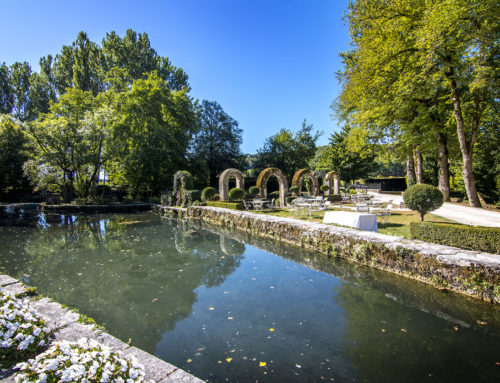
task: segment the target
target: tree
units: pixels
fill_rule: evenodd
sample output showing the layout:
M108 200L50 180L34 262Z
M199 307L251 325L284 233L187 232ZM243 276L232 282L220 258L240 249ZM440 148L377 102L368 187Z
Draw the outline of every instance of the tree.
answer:
M12 79L11 78L10 68L3 62L0 66L0 114L7 114L11 112L13 105L13 93L11 83Z
M300 169L308 166L309 161L314 157L316 150L316 142L322 133L318 132L312 133L313 125L307 125L304 119L301 129L294 134L291 130L283 129L276 134L266 139L263 148L257 151L257 157L254 163L254 168L260 170L270 167L275 167L280 169L290 178Z
M405 191L403 196L405 204L408 208L419 212L421 221L424 221L424 215L443 206L443 195L439 189L431 185L425 184L417 184L410 187Z
M22 63L16 62L11 67L11 84L13 96L13 106L12 113L14 117L22 121L26 120L28 113L27 107L29 98L31 67L27 62Z
M119 120L113 131L111 148L114 159L110 176L113 180L117 178L129 186L130 192L136 195L147 193L156 193L167 188L170 184L173 175L177 170L185 167L187 160L187 151L192 135L196 133L197 125L194 105L187 88L178 91L169 89L167 82L159 78L156 72L152 72L147 78L134 81L131 90L120 98L118 110Z
M375 156L367 146L359 148L358 151L354 150L352 145L348 143L350 129L345 127L339 132L334 132L330 139L330 144L328 148L318 159L317 169L332 170L338 173L341 179L351 181L361 178L367 177L377 166L375 160Z
M15 123L10 115L0 115L0 197L3 197L9 193L20 191L27 188L28 182L23 173L23 166L28 157L27 152L28 150L29 140L22 127Z
M37 143L37 151L31 161L27 164L26 168L32 180L37 182L39 186L47 186L48 183L57 184L62 188L64 201L70 202L75 183L80 184L90 170L89 154L93 145L94 134L86 127L86 113L92 109L94 99L91 93L74 88L60 97L59 102L52 105L48 114L42 115L40 119L29 125L29 132Z
M228 168L236 166L241 155L240 148L242 141L242 131L238 126L238 122L228 115L217 102L203 100L201 106L199 114L199 130L193 141L192 153L198 163L205 164L209 185L215 186L217 182L217 174Z

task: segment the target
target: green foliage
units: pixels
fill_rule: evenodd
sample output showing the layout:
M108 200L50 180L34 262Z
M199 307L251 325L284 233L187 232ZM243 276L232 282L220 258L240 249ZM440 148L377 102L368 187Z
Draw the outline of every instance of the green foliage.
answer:
M321 134L320 132L312 133L312 125L307 125L305 120L300 130L295 133L287 129L283 129L278 133L266 139L263 148L258 150L257 154L253 167L259 171L271 167L276 167L283 171L285 175L292 176L297 170L307 167L309 161L313 158L316 151L316 143Z
M201 201L201 194L200 190L184 190L182 194L182 200L181 205L184 207L192 205L195 201Z
M280 192L278 191L274 191L268 194L270 195L267 195L271 198L279 198L280 196Z
M252 197L256 197L259 193L260 191L258 187L256 186L251 186L248 191L250 196Z
M28 188L28 181L25 177L23 171L23 164L28 159L29 139L21 126L16 125L12 119L8 116L0 115L0 198L9 193L15 193Z
M239 188L232 188L229 192L229 197L231 201L237 201L242 200L245 195L245 191Z
M294 186L290 187L289 191L294 194L298 194L297 193L299 190L297 186Z
M215 185L217 181L217 175L227 168L238 167L241 154L240 149L242 141L242 130L238 126L238 122L228 115L218 103L205 100L203 100L198 114L199 120L199 130L193 139L193 153L196 163L201 164L195 168L200 173L202 172L208 174L208 185Z
M129 204L134 202L134 198L130 195L125 195L127 196L123 197L122 202L122 203L126 204Z
M328 201L335 202L343 201L342 200L342 196L339 194L331 194L333 195L329 195L326 197Z
M285 199L286 204L289 205L297 198L293 196L287 196Z
M204 201L208 201L213 199L213 198L217 193L216 189L212 187L207 187L205 188L204 188L201 194L201 200Z
M174 191L165 191L161 193L160 198L160 203L163 205L171 206L175 204L175 196L173 192Z
M207 201L207 206L208 206L231 209L236 210L244 210L244 205L240 202L232 202L212 201Z
M424 222L414 222L410 224L410 234L411 238L439 244L495 254L500 254L500 228L492 227L479 227L451 224Z
M424 215L431 211L435 210L442 206L444 197L441 191L432 185L422 184L418 184L408 188L404 193L403 198L406 206L410 209L418 211L420 213L421 221L424 219Z
M325 184L324 184L320 186L320 189L323 194L327 194L325 193L329 190L329 186Z

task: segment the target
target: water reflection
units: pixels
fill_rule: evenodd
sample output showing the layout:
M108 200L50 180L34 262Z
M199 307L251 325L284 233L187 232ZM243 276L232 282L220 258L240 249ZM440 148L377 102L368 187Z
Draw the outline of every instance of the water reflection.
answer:
M27 283L38 287L40 291L67 305L73 306L110 328L118 338L127 339L134 333L133 344L152 353L163 332L172 330L178 322L188 317L197 298L195 290L201 286L213 287L223 283L227 275L233 272L239 265L243 252L220 256L222 252L218 244L218 235L194 228L189 229L186 224L180 221L161 222L160 217L135 215L107 218L96 216L64 216L59 224L47 225L43 228L33 229L6 227L0 229L2 240L2 264L6 272L14 276L23 278ZM8 256L15 253L15 257Z

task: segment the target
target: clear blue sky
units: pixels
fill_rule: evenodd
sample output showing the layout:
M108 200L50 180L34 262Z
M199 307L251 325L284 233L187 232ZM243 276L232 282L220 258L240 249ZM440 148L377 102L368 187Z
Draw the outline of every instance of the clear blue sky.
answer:
M148 34L152 45L160 55L169 57L174 65L182 67L189 76L193 97L219 102L227 113L237 120L244 132L242 150L246 153L253 153L262 146L266 138L284 128L298 130L304 118L317 129L324 132L318 143L326 144L331 133L338 128L330 116L330 104L340 90L334 73L341 68L338 52L348 49L348 31L341 18L347 6L347 0L251 0L194 0L132 1L88 0L84 1L48 0L44 1L0 0L1 11L0 36L0 62L28 61L36 71L40 57L49 54L56 55L63 45L71 45L80 30L86 31L91 40L100 43L107 32L114 30L122 36L128 28Z

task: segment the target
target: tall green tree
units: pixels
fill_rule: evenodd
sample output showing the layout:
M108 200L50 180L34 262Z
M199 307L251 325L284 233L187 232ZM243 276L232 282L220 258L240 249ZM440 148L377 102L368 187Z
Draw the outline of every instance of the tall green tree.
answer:
M115 160L111 177L122 180L127 183L131 192L136 195L147 193L157 193L171 185L173 175L176 171L185 167L187 163L187 152L192 135L196 133L197 123L194 104L188 93L187 87L179 91L170 89L166 81L159 78L153 71L147 78L134 81L131 90L122 97L120 101L119 116L120 120L114 129L112 150Z
M239 162L241 154L240 147L242 140L242 131L238 126L238 122L228 115L217 102L204 100L203 99L199 113L199 133L194 137L192 151L194 156L198 163L203 164L208 174L207 180L209 185L216 186L217 178L217 174L230 167L235 167Z
M375 156L369 147L362 147L357 150L353 150L354 145L349 144L349 128L345 127L339 132L334 132L330 139L330 144L327 150L323 152L317 160L317 169L323 169L329 171L333 170L338 173L341 179L351 181L369 176L373 170L377 169L377 164L375 160Z
M3 62L0 66L0 114L7 114L11 112L13 105L13 92L11 84L12 79L11 78L10 68Z
M16 62L11 67L11 84L13 96L13 105L12 114L21 121L24 121L29 113L27 108L29 97L31 68L27 62L20 63Z
M0 115L0 199L11 193L21 191L26 189L29 183L23 172L23 166L28 157L29 144L29 140L25 132L22 127L15 123L11 116L7 115Z
M294 133L286 129L282 129L276 134L266 139L262 148L257 151L257 157L254 163L254 168L259 171L268 167L276 167L282 170L291 179L296 171L308 166L309 161L314 157L316 150L316 143L322 132L312 132L313 126L307 124L304 119L301 129Z

